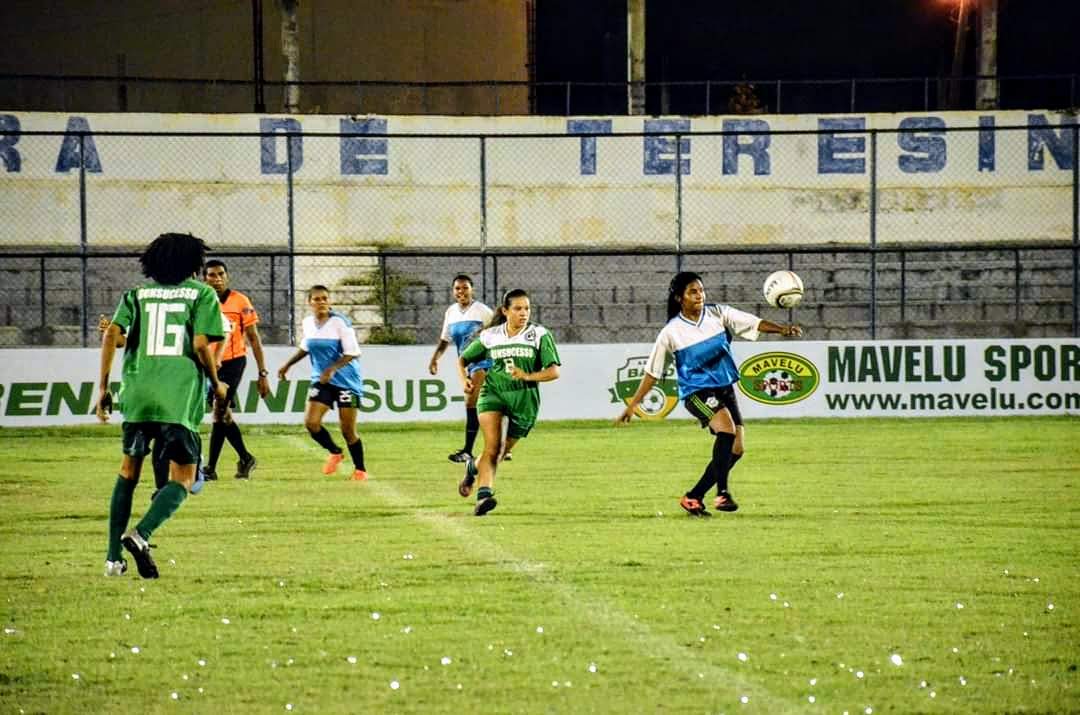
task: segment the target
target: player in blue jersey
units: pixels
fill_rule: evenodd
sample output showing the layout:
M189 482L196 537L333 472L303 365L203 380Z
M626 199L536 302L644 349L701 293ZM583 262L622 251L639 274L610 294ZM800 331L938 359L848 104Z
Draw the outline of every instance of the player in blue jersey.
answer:
M700 276L692 272L680 272L670 281L667 305L668 322L658 335L638 389L617 420L617 424L629 422L641 401L663 375L669 356L674 357L679 395L688 410L715 436L711 459L700 479L680 500L680 506L693 516L708 516L703 500L714 483L719 491L713 507L721 511L735 511L738 507L728 489L728 473L744 452L744 428L734 389L739 376L730 348L733 335L755 341L761 333L773 333L788 337L802 336L800 326L777 324L726 305L706 303L704 287Z
M453 278L452 286L455 303L446 308L441 334L429 364L429 374L436 375L438 371L438 362L449 345L453 342L458 356L492 317L493 311L483 303L474 300L472 279L468 275L460 274ZM470 379L475 389L465 395L467 417L464 447L449 455L449 461L463 463L473 458L473 449L479 429L479 423L476 404L487 370L492 365L489 359L468 365L467 371L459 371L462 386Z
M336 444L321 422L327 411L337 406L341 430L354 464L352 479L360 481L367 479L362 442L356 429L358 406L362 391L362 378L356 362L360 352L354 329L346 316L331 309L329 289L322 285L314 285L308 291L308 302L314 314L303 320L303 335L299 349L278 371L279 379L284 380L291 366L309 356L312 368L311 385L304 418L306 428L315 442L330 452L322 471L328 475L334 474L344 458L342 449Z

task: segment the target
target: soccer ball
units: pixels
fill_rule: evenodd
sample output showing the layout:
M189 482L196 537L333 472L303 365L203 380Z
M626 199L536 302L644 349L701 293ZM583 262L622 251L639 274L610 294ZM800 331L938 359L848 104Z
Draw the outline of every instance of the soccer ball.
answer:
M789 309L798 306L803 297L804 288L802 280L794 272L786 270L772 272L764 281L763 290L764 297L770 306Z

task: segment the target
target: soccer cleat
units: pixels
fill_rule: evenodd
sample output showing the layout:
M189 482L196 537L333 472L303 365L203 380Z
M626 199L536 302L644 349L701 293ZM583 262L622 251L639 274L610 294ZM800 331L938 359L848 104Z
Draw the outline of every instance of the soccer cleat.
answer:
M203 466L199 470L202 475L203 480L207 481L211 481L218 480L218 476L215 469Z
M368 474L363 470L355 470L352 475L351 478L352 481L366 481L368 478Z
M477 502L474 511L474 516L483 516L497 507L497 499L493 496L489 496Z
M240 459L237 463L237 470L235 476L236 479L249 479L258 462L254 456L254 455L249 454L246 459Z
M339 453L335 454L331 453L328 457L322 468L323 474L328 475L334 474L340 464L344 459L344 453Z
M691 497L684 495L680 500L680 506L689 514L693 516L708 517L710 515L700 501Z
M473 459L469 459L466 463L465 474L458 487L459 496L466 498L471 495L477 474L478 470Z
M106 560L105 565L105 570L104 575L107 577L122 576L127 570L127 561L121 558L120 560L114 561Z
M121 542L124 547L132 556L136 564L140 576L147 579L156 579L159 575L157 567L150 553L151 547L144 537L135 529L131 529L121 537Z
M714 508L719 511L732 512L737 511L738 506L729 492L725 491L721 491L715 499L714 502Z
M505 452L503 456L503 461L512 461L512 453L510 452Z
M205 478L201 470L202 469L196 469L195 479L189 491L193 495L200 493L205 485ZM155 498L160 489L155 491L151 499Z
M457 463L465 463L474 458L470 453L463 449L453 453L448 456L449 461Z

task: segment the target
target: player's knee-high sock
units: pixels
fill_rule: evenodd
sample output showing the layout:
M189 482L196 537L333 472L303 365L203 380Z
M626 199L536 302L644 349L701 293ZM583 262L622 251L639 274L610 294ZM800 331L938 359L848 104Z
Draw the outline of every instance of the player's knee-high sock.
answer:
M226 436L226 424L219 422L213 422L210 437L210 445L207 469L211 471L216 470L216 465L222 450Z
M153 532L172 515L187 498L188 492L184 485L174 481L170 481L151 503L150 508L135 528L147 540Z
M152 468L155 484L155 488L160 490L169 482L169 459L165 456L160 447L160 440L155 440L151 460Z
M321 427L318 432L309 432L313 440L332 454L339 454L343 451L336 444L325 427Z
M225 426L225 437L241 459L246 459L251 456L247 451L238 425L234 420Z
M712 462L710 461L699 480L691 490L686 493L687 496L696 499L700 501L704 499L705 495L715 482L715 476Z
M716 485L719 491L728 491L728 477L730 469L733 463L732 459L733 455L732 450L735 439L735 434L721 432L716 435L713 447L713 458L712 462Z
M467 407L466 433L464 451L472 455L475 442L479 429L478 413L476 407Z
M354 443L348 444L348 449L355 466L355 469L361 471L366 471L365 466L362 440L359 437Z
M133 495L137 482L118 476L112 495L110 506L109 527L109 535L107 555L107 559L111 561L117 561L121 559L121 537L125 530L131 514Z

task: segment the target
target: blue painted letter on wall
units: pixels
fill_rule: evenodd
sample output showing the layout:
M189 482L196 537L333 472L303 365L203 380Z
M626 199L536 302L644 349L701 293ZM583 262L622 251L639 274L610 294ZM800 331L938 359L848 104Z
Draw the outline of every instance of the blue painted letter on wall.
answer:
M899 129L909 131L902 131L898 134L897 141L900 149L913 154L903 154L899 157L898 164L900 170L905 173L928 173L939 172L945 167L947 159L946 141L944 137L945 122L940 117L905 117L899 124ZM927 130L917 134L912 130Z
M302 130L301 122L292 118L260 118L260 153L261 173L265 175L276 174L287 174L290 169L290 162L293 173L299 171L303 163L302 136L291 136L287 138L287 149L279 161L277 157L277 133L299 134Z
M845 174L858 174L865 173L865 157L843 157L838 154L865 154L865 138L860 136L827 134L818 134L818 174L840 173ZM823 118L818 120L819 129L828 131L845 130L865 130L865 118L858 118Z
M754 175L769 175L771 171L769 148L771 141L771 136L767 134L756 134L751 136L749 141L745 143L740 143L738 135L723 135L723 163L722 174L727 175L736 175L738 171L738 156L744 153L753 159ZM723 120L723 131L744 132L767 132L771 128L765 120Z
M83 165L88 173L101 173L102 169L94 140L87 119L79 116L73 116L68 119L65 137L59 151L55 169L56 173L65 173L72 169L80 167L80 144L85 153ZM74 133L83 133L82 137Z
M689 158L691 142L689 138L681 138L677 150L674 139L666 137L648 137L644 138L644 155L643 170L645 175L675 174L675 160L677 151L681 162L679 170L682 175L689 175L691 163ZM644 132L659 134L664 133L689 132L691 125L690 120L645 120L644 125Z
M388 140L384 138L380 139L366 139L353 136L342 136L340 147L340 170L342 175L386 175L388 171ZM371 119L355 120L344 118L339 121L341 134L385 134L387 130L387 119Z
M612 130L612 120L567 120L567 133L572 134L610 134ZM580 175L595 175L597 171L596 162L596 136L581 137L580 154Z
M8 173L17 173L21 171L21 156L15 146L20 139L21 125L19 119L13 115L0 115L0 156Z

